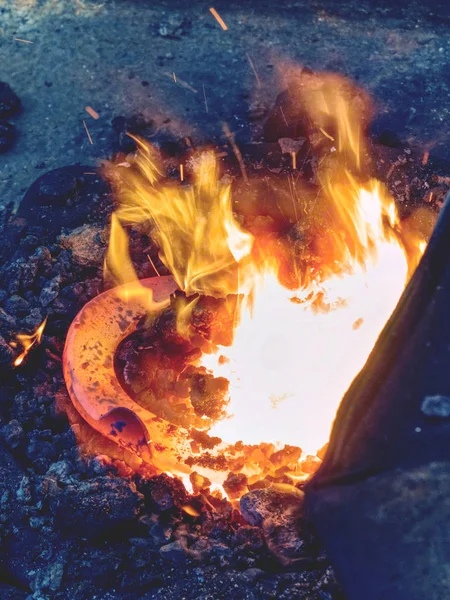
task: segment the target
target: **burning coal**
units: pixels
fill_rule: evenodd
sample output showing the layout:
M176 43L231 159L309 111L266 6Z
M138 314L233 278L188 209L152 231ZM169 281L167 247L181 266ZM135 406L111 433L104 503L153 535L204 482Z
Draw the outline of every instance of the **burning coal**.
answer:
M213 453L205 452L198 440L190 446L192 455L186 464L184 443L182 473L187 464L211 477L211 470L225 473L215 480L222 483L228 471L242 473L252 482L280 472L295 481L311 472L304 461L306 454L314 456L327 441L339 402L350 384L364 364L424 250L425 240L404 231L394 201L382 183L368 176L366 147L363 132L370 111L368 100L344 79L328 75L308 75L297 90L299 103L304 107L311 135L334 141L330 152L321 156L318 172L320 191L314 201L293 197L295 220L292 226L302 244L273 232L254 233L245 228L232 200L232 186L220 179L218 160L212 151L205 151L192 159L188 169L193 176L182 183L165 180L157 152L146 142L137 138L138 151L124 163L110 164L106 171L116 190L118 208L113 217L105 275L116 284L129 284L117 289L124 306L137 296L154 313L156 309L148 286L139 285L127 248L126 227L135 223L150 229L159 247L161 259L183 292L172 305L176 313L176 334L197 350L174 376L170 393L175 407L183 413L174 425L201 432L209 439L216 439ZM219 384L226 400L216 412L200 412L195 405L193 377L187 378L186 367ZM222 322L214 324L223 334L212 338L195 325L196 309L207 296L220 302ZM158 401L146 407L158 416ZM282 456L270 461L284 444L287 449ZM205 460L213 454L217 461Z

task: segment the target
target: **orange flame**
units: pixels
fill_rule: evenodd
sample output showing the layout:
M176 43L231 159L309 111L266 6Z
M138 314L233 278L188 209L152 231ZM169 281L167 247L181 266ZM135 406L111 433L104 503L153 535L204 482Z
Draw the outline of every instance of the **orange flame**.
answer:
M29 335L27 334L18 334L16 337L17 341L22 345L23 349L22 353L18 356L16 358L13 363L15 367L20 366L27 355L33 346L40 343L45 327L48 317L46 317L33 334Z
M186 295L201 294L220 297L239 293L232 346L218 348L214 354L204 354L200 363L217 376L225 376L230 382L229 417L215 423L209 433L231 443L241 440L249 445L269 442L299 445L313 455L326 442L341 398L363 365L394 308L412 271L424 250L426 242L409 234L407 245L402 238L402 227L394 200L383 185L366 174L366 148L363 133L370 104L361 93L352 96L353 89L347 80L329 75L307 75L295 93L310 118L310 128L334 143L336 148L323 157L318 175L321 191L313 208L301 224L314 230L313 250L317 259L314 264L307 264L289 248L289 269L298 275L296 289L289 289L280 282L281 262L271 241L257 240L240 226L232 210L230 185L221 185L214 153L206 152L194 159L194 182L190 188L164 182L156 155L150 145L138 139L138 152L130 167L109 166L110 177L115 179L119 206L114 218L108 263L115 273L132 273L123 242L124 231L119 224L152 223L154 236L160 248L160 257ZM188 334L190 314L197 299L179 303L178 324L180 334Z

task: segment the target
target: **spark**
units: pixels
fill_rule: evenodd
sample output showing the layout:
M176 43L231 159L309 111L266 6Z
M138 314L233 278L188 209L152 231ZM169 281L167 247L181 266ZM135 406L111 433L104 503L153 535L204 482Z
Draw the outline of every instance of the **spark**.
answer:
M17 41L29 44L34 44L34 42L32 41L19 38L15 37L14 40Z
M147 257L152 266L158 277L160 277L161 276L153 261L150 256L151 255L147 255Z
M249 54L247 53L246 55L248 59L250 65L252 69L256 79L257 83L257 87L261 87L261 82L257 72L254 64Z
M335 139L322 128L319 128L319 129L325 137L326 137L332 141L335 141Z
M245 182L248 183L248 179L246 170L242 155L234 139L234 134L232 134L227 124L223 122L223 130L225 135L229 141L237 160L239 164L242 175Z
M94 172L84 172L83 175L95 175L98 173Z
M209 8L210 12L217 21L224 31L228 30L228 28L222 18L216 10L215 8Z
M99 119L99 114L90 106L86 106L85 109L88 114L96 120Z
M282 106L280 106L281 113L285 122L286 126L289 126L283 110Z
M33 345L40 343L47 320L46 316L44 320L32 335L24 334L18 334L17 339L23 347L22 353L16 358L14 362L14 366L20 366L30 350ZM14 342L10 346L16 347L18 343Z
M181 162L179 166L180 172L180 180L183 181L184 181L184 166Z
M167 77L173 80L180 85L185 88L188 89L194 93L198 93L198 90L197 90L189 84L181 79L180 78L176 78L175 74L173 72L171 73L164 71L163 74Z
M429 157L429 150L425 151L422 160L422 165L425 166L427 165Z
M203 92L205 105L206 113L210 112L208 110L207 96L206 98L206 96L205 87L203 83L202 88L203 86Z
M297 168L297 163L296 159L297 157L296 152L293 152L291 153L292 157L292 167L295 171Z
M87 126L85 121L83 119L83 124L85 129L91 145L93 145L93 142Z

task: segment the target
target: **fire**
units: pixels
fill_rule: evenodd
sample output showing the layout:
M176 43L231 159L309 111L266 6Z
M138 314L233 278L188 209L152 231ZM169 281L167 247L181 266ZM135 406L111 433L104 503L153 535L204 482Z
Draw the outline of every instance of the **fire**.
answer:
M298 222L311 230L315 262L308 264L290 248L281 253L278 241L268 236L259 239L244 229L232 209L230 185L220 183L217 160L212 151L202 153L192 161L193 181L190 185L164 181L156 152L145 142L137 139L138 151L130 163L108 166L109 177L115 182L119 206L113 218L107 272L116 274L122 283L136 278L128 255L123 227L133 223L153 223L153 236L160 248L160 257L188 298L178 305L178 331L187 338L190 333L190 316L200 294L223 298L232 294L238 297L233 305L235 326L231 346L208 347L199 364L230 382L228 417L217 421L209 432L229 445L242 440L246 444L266 443L300 445L307 454L315 454L327 441L339 402L368 357L382 329L396 305L406 283L425 248L426 241L410 235L405 241L395 202L382 183L368 176L366 165L367 150L363 134L371 103L360 93L349 100L354 90L346 80L331 75L307 75L296 92L308 115L311 129L335 146L323 157L318 174L321 191L314 206L305 207ZM289 288L282 276L283 269L290 273Z
M17 342L21 344L24 350L19 354L14 361L14 366L16 367L20 366L27 355L33 346L40 343L45 327L47 320L47 316L32 335L24 334L19 334L16 336Z

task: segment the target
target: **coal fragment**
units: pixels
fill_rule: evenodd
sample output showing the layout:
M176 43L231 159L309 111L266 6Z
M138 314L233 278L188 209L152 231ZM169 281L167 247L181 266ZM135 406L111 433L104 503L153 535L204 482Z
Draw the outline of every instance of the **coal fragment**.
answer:
M51 507L59 527L70 530L87 537L96 537L109 531L113 528L130 522L136 519L142 506L142 496L136 489L134 483L126 480L106 477L99 477L93 480L80 481L75 485L69 485L59 494L52 499Z
M160 554L164 559L172 562L179 566L184 566L186 563L186 554L185 552L186 546L184 542L180 540L177 540L160 548Z
M6 152L13 146L16 136L16 128L10 123L4 119L0 119L0 153Z
M20 296L15 294L6 301L4 305L5 309L9 314L13 314L19 316L19 317L24 316L28 313L30 309L30 305L25 299Z
M6 443L11 449L15 449L24 441L25 437L24 431L21 425L17 420L13 419L7 424L0 428L0 434Z
M21 101L12 89L8 84L4 82L0 82L0 117L7 117L17 113L21 110Z
M103 230L91 225L84 225L75 229L68 236L61 236L61 246L72 251L72 258L75 263L82 266L94 266L98 267L102 265L104 260L106 249Z
M61 277L62 276L58 275L49 282L42 290L39 299L41 306L46 307L50 304L56 299L59 294L59 290L61 282Z
M282 515L289 507L297 507L302 504L302 493L298 490L298 494L282 492L272 488L267 488L253 490L241 497L240 503L240 507L242 514L247 522L251 525L260 527L265 519L269 517L276 517Z

